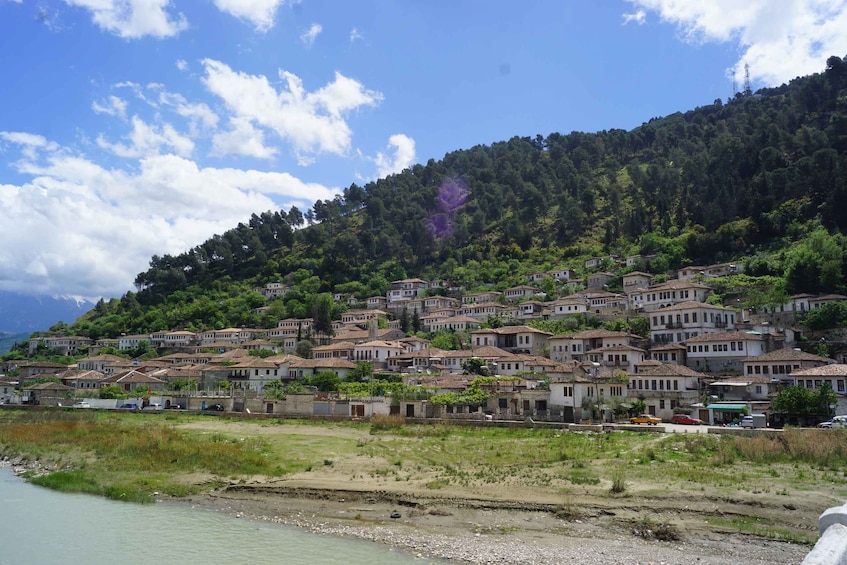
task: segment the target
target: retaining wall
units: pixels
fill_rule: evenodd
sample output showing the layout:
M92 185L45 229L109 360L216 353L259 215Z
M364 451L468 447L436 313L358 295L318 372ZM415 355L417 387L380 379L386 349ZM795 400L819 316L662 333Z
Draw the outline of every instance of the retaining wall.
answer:
M819 527L820 537L812 551L803 560L802 565L847 565L847 505L829 508L819 517Z

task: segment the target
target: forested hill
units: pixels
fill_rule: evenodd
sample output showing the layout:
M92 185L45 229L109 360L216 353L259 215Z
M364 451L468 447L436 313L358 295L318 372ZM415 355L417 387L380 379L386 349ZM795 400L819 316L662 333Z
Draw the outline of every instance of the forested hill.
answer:
M295 291L272 313L277 316L308 314L310 302L318 292L349 292L360 297L385 293L389 281L405 277L442 278L470 287L487 283L503 283L532 269L581 265L578 258L607 252L658 254L649 267L657 274L687 263L706 264L742 257L759 257L758 270L779 276L785 273L777 252L816 228L835 234L847 229L847 58L829 57L824 73L795 79L785 86L740 94L730 101L650 120L636 129L523 137L454 152L361 187L353 184L332 201L318 201L312 209L265 212L179 256L152 257L149 270L136 276L137 292L96 308L75 329L99 335L180 327L198 328L255 322L243 310L228 313L223 300L249 288L277 281L292 285ZM805 273L807 291L833 290L844 281Z

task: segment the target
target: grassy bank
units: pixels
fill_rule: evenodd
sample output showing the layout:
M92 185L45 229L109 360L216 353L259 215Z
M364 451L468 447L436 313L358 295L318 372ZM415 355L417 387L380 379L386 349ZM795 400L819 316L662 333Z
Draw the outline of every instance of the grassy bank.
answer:
M827 507L842 503L847 496L847 433L840 430L786 430L779 435L750 437L697 434L646 434L625 431L601 434L586 434L552 430L403 425L401 419L377 419L373 424L229 420L217 417L168 414L126 414L76 410L34 412L0 411L0 454L48 463L52 472L31 479L50 488L98 494L125 500L146 501L158 493L180 496L209 490L223 484L273 484L280 478L287 485L315 488L411 493L419 497L455 500L470 498L557 508L563 517L595 518L612 515L620 522L674 524L681 529L744 533L773 539L814 542L818 515Z
M30 472L32 482L62 491L91 493L117 499L141 502L151 501L155 492L178 496L190 494L212 486L222 478L259 474L277 477L287 471L273 460L265 443L254 438L234 439L221 434L200 434L183 432L163 419L131 414L119 414L80 410L68 411L0 412L0 454L12 457L20 457L27 461L38 461L54 471L46 474Z

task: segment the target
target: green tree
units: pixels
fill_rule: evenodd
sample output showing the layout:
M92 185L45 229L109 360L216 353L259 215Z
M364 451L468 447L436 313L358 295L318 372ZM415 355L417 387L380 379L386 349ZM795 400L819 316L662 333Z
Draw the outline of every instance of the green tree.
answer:
M408 310L405 306L402 310L401 315L399 319L401 332L402 331L407 334L409 333L411 325ZM417 312L417 310L414 311Z
M847 301L839 301L825 304L808 312L804 320L804 325L813 331L830 329L847 326Z
M127 398L127 395L120 386L116 385L107 385L99 389L99 399L123 399Z
M356 363L356 367L348 372L346 378L347 382L365 382L370 381L373 377L373 363L366 361L360 361Z
M334 335L334 331L332 325L332 312L334 304L331 295L325 293L317 296L314 301L312 310L313 326L315 332L328 336Z
M490 372L487 363L482 358L472 357L462 363L462 368L469 373L482 376L489 376Z
M837 396L826 382L820 387L814 391L800 386L783 387L778 393L773 402L773 408L775 412L810 418L826 419L831 417L834 413L833 408L837 402Z
M305 384L316 387L319 391L324 392L337 391L342 381L336 373L332 371L324 371L314 375L303 379Z

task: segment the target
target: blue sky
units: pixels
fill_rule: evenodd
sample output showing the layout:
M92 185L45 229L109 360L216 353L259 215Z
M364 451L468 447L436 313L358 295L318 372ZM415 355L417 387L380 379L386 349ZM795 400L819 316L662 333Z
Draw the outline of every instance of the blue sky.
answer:
M828 55L847 55L847 0L781 0L777 11L769 0L722 0L526 1L298 0L0 0L0 50L3 54L0 127L0 291L109 298L127 292L152 255L177 254L267 209L309 208L315 199L328 199L353 182L360 184L458 149L529 135L636 127L651 118L689 109L731 96L733 74L741 87L744 63L749 64L754 87L780 84L794 77L823 70Z

